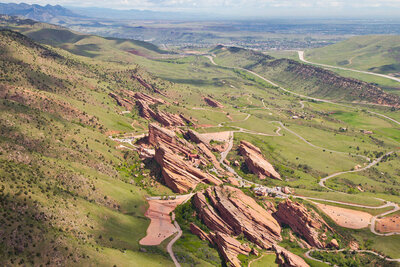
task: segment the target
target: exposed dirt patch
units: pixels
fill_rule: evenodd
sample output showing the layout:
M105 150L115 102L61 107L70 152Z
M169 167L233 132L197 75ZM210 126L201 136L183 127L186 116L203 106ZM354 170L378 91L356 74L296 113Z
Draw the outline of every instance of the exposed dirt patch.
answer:
M200 134L203 138L209 142L212 140L226 143L229 142L230 136L230 132L228 131L226 131L224 132L206 133Z
M359 229L363 228L368 227L370 221L373 216L366 212L358 211L339 207L327 205L325 204L315 203L318 207L332 219L340 226L353 229Z
M384 233L393 232L400 232L400 214L396 214L396 215L389 216L378 220L376 222L376 230L379 232L386 232Z
M151 222L147 230L147 235L138 242L142 245L158 245L173 234L177 232L177 230L173 224L169 215L175 208L186 200L186 198L180 198L173 200L148 200L149 206L148 210L146 211L145 216L149 218Z

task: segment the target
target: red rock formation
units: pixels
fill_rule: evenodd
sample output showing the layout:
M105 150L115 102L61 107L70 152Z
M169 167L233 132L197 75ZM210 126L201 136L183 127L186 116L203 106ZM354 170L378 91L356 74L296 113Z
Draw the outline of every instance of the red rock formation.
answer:
M110 92L109 95L111 97L116 101L118 105L123 107L127 109L128 110L132 110L134 105L134 103L128 99L124 98L121 97L115 94Z
M195 126L195 125L197 121L197 120L192 118L188 118L188 117L182 114L179 114L180 118L187 124L189 124Z
M309 267L309 265L300 257L296 255L277 245L273 245L273 250L275 251L277 258L276 262L280 265L278 266L287 267Z
M171 150L163 146L156 148L155 159L162 169L162 174L166 185L170 188L175 192L179 193L183 193L187 192L191 189L193 189L200 183L205 183L217 185L222 184L222 181L210 174L204 172L197 168L192 165L190 161L185 161L182 157L175 154Z
M148 103L142 100L136 100L136 105L138 106L140 115L144 118L148 120L153 119L165 126L185 126L186 124L182 118L178 115L170 113L163 111L159 111L155 112L149 107Z
M291 201L292 200L288 199L278 204L278 211L274 214L278 221L285 224L289 225L293 231L299 234L305 238L309 244L313 246L318 248L322 248L326 247L326 236L325 231L333 231L326 223L319 214L313 211L309 211L305 206L299 203Z
M207 147L207 146L202 143L199 143L197 146L201 153L205 155L206 159L211 162L218 171L222 173L225 173L225 170L221 168L220 164L216 157Z
M239 187L240 185L239 181L236 179L232 177L228 177L227 179L228 183L233 184L231 185Z
M234 229L221 218L218 214L214 207L207 202L206 197L203 193L200 192L195 195L193 199L193 203L196 208L199 217L203 222L210 230L215 231L221 232L232 235L234 234Z
M241 266L241 263L237 256L240 254L248 255L251 251L251 249L247 246L240 243L239 241L232 237L226 234L218 232L214 233L216 234L211 234L213 240L216 245L217 245L218 249L228 264L228 266L232 266L239 267Z
M154 123L149 124L149 129L148 140L149 144L155 147L162 145L167 147L175 153L180 153L186 155L190 154L195 148L193 145L185 140L177 138L176 133L171 130L161 127Z
M203 97L203 99L209 106L214 107L220 108L224 108L224 106L219 102L209 97Z
M209 235L207 234L201 229L196 225L193 223L190 224L190 229L193 234L197 236L202 240L205 240L213 244L213 241Z
M198 211L200 217L211 230L223 232L227 234L231 234L238 235L243 233L247 239L263 248L270 248L272 244L281 239L280 233L281 229L276 220L263 208L256 203L254 199L246 195L240 190L236 188L227 186L221 187L214 187L206 189L205 193L197 193L194 199L194 203ZM209 203L205 201L207 196Z
M139 92L135 92L135 93L128 91L132 97L133 97L137 100L141 100L145 102L150 105L159 104L168 104L167 102L160 98L156 98L152 96Z
M335 239L333 239L329 242L328 247L330 247L335 249L339 249L339 245L337 240Z
M202 136L197 132L193 130L189 129L186 133L185 136L188 140L189 139L197 144L203 143L205 145L210 149L210 147L208 141Z
M265 179L266 176L275 179L282 180L279 174L275 170L271 164L264 158L260 149L250 143L246 141L242 140L239 147L240 154L244 157L246 165L251 172L255 174L261 179Z
M240 262L237 257L239 253L247 255L252 250L247 246L243 245L233 237L242 234L250 241L262 248L269 249L276 242L282 240L280 234L281 229L278 223L269 212L257 204L254 199L244 194L241 190L228 186L216 186L211 188L207 188L204 192L198 192L193 199L193 203L198 213L199 217L208 228L214 232L209 234L228 264L235 266L240 266Z

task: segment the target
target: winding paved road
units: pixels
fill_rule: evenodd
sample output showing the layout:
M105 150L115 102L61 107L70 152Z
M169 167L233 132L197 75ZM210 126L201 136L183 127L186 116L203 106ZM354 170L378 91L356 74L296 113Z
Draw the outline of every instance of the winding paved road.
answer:
M400 82L400 78L392 77L394 76L387 75L371 72L359 70L348 68L341 67L335 66L319 63L311 62L305 59L304 56L304 51L298 51L298 55L300 60L303 62L310 64L319 66L327 68L332 68L349 71L366 74L372 75L376 76L390 79L395 81Z

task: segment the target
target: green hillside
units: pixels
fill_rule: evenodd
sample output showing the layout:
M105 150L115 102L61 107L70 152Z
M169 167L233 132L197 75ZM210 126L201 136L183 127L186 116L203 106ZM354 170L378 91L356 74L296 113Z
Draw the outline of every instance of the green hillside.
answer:
M398 99L369 84L339 76L332 72L286 59L278 59L245 49L220 46L212 49L216 66L206 57L198 55L169 55L148 43L80 34L46 24L13 23L4 25L15 30L0 30L0 236L0 266L57 266L174 266L166 249L168 239L158 246L141 246L138 241L145 236L149 221L144 215L148 207L145 197L174 195L161 177L159 166L153 159L142 160L132 144L114 141L109 137L145 134L149 123L156 120L142 118L132 96L133 92L141 92L168 101L165 105L153 104L150 108L188 117L194 122L169 129L176 132L176 140L184 139L188 128L204 133L233 131L233 146L226 158L237 173L245 179L270 187L290 187L299 195L373 206L381 205L384 200L400 203L400 158L398 154L400 127L394 120L400 120ZM176 219L184 233L172 248L181 266L225 266L225 262L214 245L200 239L190 231L190 222L198 220L189 202L176 209ZM376 237L367 229L355 230L342 228L325 216L326 220L344 242L357 240L361 248L372 249L392 258L400 258L400 236ZM247 169L237 147L243 139L256 145L281 176L282 180L262 179ZM248 68L295 92L347 103L343 105L312 100L288 93L249 73L232 67ZM394 152L372 168L356 173L341 174L327 182L328 186L340 192L329 191L318 184L322 177L364 166L390 151ZM283 241L279 244L302 257L307 249L292 241L290 229L285 226L282 232ZM270 202L275 206L281 199L256 197L249 188L242 188L243 192L257 199L258 203ZM123 97L133 103L131 109L120 105L111 95ZM221 103L224 107L212 108L202 99L205 95ZM274 265L275 255L259 259L258 265ZM257 257L252 254L239 256L243 266ZM199 165L198 169L212 173L212 164L205 166ZM221 155L217 149L211 153L218 161ZM246 243L248 238L243 235L237 238ZM362 211L379 212L367 207ZM201 190L208 185L201 185L194 190Z
M41 43L61 48L73 54L103 60L118 62L126 62L133 63L136 55L147 57L160 57L171 52L163 50L152 44L142 41L113 38L105 38L97 36L84 34L75 32L62 27L44 23L38 23L31 20L16 20L12 17L0 17L0 26L22 33L36 41Z
M152 266L168 266L172 264L166 254L141 253L138 242L144 235L149 222L143 215L146 208L145 196L146 192L130 183L131 178L121 171L124 164L129 164L134 171L144 175L137 167L134 154L126 161L127 155L114 148L115 144L109 140L106 133L111 130L129 131L136 115L122 116L115 112L116 106L107 95L110 90L116 90L123 86L140 89L140 85L126 77L122 69L112 65L96 66L80 61L66 53L62 55L33 41L18 33L2 29L0 33L0 71L1 75L0 92L0 170L1 188L0 197L2 232L2 242L0 248L0 265L39 265L46 262L50 265L65 264L96 265L119 266L130 263ZM136 120L139 129L142 121Z
M347 40L331 45L306 51L305 55L306 59L314 62L369 71L386 74L394 73L400 73L400 36L392 35L368 35L366 36L361 36L353 37Z
M289 59L282 58L278 59L254 51L223 47L218 47L212 51L216 54L215 62L223 66L242 67L254 71L292 91L298 93L318 98L331 99L337 101L348 101L374 103L384 104L396 106L400 105L400 98L394 94L387 93L380 88L372 84L355 79L343 77L331 71Z

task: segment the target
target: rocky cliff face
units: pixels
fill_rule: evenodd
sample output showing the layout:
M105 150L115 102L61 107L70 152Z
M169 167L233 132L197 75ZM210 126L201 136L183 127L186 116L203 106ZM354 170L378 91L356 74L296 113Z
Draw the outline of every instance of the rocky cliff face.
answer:
M173 131L159 126L155 124L150 124L149 127L148 143L156 148L155 159L162 169L162 174L166 184L173 190L176 192L183 193L195 188L200 183L205 183L217 185L222 184L221 180L205 171L203 171L197 166L201 165L206 166L209 162L203 154L193 154L196 148L195 146L183 139L178 138Z
M232 237L226 234L219 232L214 233L216 234L212 233L210 234L212 238L212 239L217 246L219 251L222 255L227 263L228 263L232 266L239 267L241 266L241 263L239 259L238 260L238 255L241 254L247 255L251 252L251 248L250 247L240 243L239 241Z
M282 239L280 233L281 229L278 223L269 212L257 204L254 199L246 195L240 190L236 188L228 186L217 186L206 189L205 192L198 192L193 199L193 203L196 208L199 217L208 228L212 231L211 238L217 246L219 250L226 260L234 266L238 266L237 254L247 254L251 251L241 246L240 242L229 236L237 236L242 234L250 241L262 248L267 249L271 248L273 244Z
M299 234L305 238L310 245L319 248L324 248L327 246L326 242L327 240L326 231L333 231L322 218L320 215L313 211L309 211L305 206L299 203L291 201L292 200L288 199L278 204L278 211L274 214L278 221L285 224L289 225L293 231Z
M156 113L152 108L151 109L148 103L143 100L139 99L137 101L136 99L136 104L139 110L140 115L144 118L148 120L153 119L157 121L163 125L164 126L182 126L186 125L185 121L183 120L181 116L163 111L158 110Z
M244 157L246 165L251 172L257 175L260 179L264 179L268 177L280 180L282 180L280 175L275 170L273 166L264 158L260 149L248 142L242 140L240 144L239 149L240 154Z
M161 146L156 149L155 155L155 159L162 169L162 174L166 185L170 188L175 192L180 193L185 193L194 188L200 183L204 183L217 185L222 184L222 181L217 178L216 177L193 166L190 161L184 160L184 158L174 153L167 147Z
M309 265L300 257L296 255L277 245L273 245L273 250L275 251L277 258L277 262L279 266L286 267L309 267Z
M204 100L209 106L219 108L224 108L224 106L219 102L215 100L210 97L205 97L203 98Z

